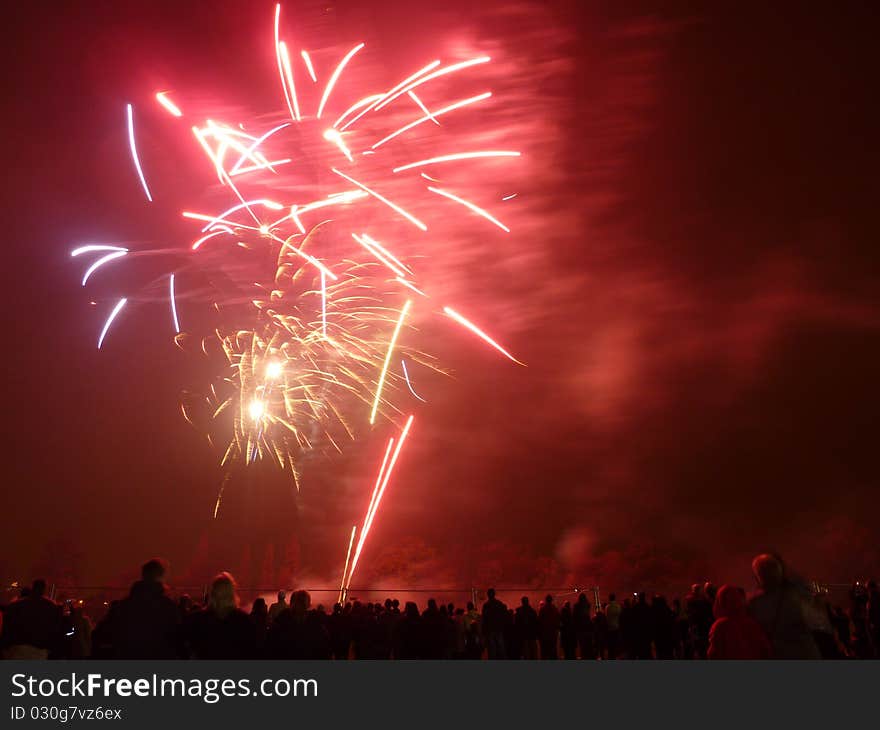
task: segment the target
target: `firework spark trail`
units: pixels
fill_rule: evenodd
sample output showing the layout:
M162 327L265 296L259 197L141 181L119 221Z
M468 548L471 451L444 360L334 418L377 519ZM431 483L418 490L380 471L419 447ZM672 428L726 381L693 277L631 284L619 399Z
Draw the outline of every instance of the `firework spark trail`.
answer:
M344 566L339 594L338 603L343 603L345 596L345 585L352 548L357 529L357 525L353 525Z
M452 200L466 207L475 213L488 220L495 225L508 233L511 232L509 228L483 209L453 194L438 188L428 186L428 190Z
M71 257L76 257L85 253L88 253L100 251L125 251L129 250L122 247L103 244L90 244L88 245L82 246L75 249L71 252Z
M413 274L413 271L404 264L388 250L377 241L367 234L363 234L363 238L365 243L372 248L377 250L392 261L399 267L411 275Z
M327 338L327 294L326 275L324 271L320 271L321 283L321 289L322 309L321 313L322 321L322 332L324 337Z
M492 60L487 55L441 68L425 76L419 78L411 82L387 98L377 103L375 109L378 111L392 102L400 96L408 91L436 78L476 65L486 63Z
M397 212L411 222L422 231L426 231L427 227L424 223L407 212L403 209L386 198L345 174L335 168L331 168L331 171L356 185L375 198Z
M402 309L389 344L385 360L380 375L373 404L369 422L373 425L381 398L382 391L389 365L402 325L411 305L411 300L407 300Z
M301 56L307 68L309 74L313 82L317 84L317 79L315 73L309 54L306 50L301 50Z
M176 335L180 333L180 329L176 305L175 294L175 274L171 273L169 279L169 297L173 319L174 326Z
M251 144L234 165L230 169L229 173L234 174L240 170L240 166L244 162L246 158L250 157L263 142L271 136L282 129L290 126L290 122L285 122L273 128L255 140ZM260 169L258 165L253 169Z
M397 282L405 286L421 296L426 298L429 296L427 294L416 287L410 282L401 276L397 276L396 279Z
M435 118L421 100L414 92L410 90L407 94L419 107L425 115L429 117L433 121L435 125L440 126L440 122Z
M182 111L166 96L167 92L158 92L155 96L158 102L175 117L183 117Z
M359 236L353 232L351 236L369 252L369 253L386 266L399 278L404 276L404 272L393 264L388 260L368 243L365 236Z
M403 390L389 386L392 357L399 357L404 381L413 397L426 402L414 389L406 359L426 363L419 353L398 343L413 302L409 298L398 313L385 302L391 282L424 297L413 270L364 228L387 240L371 214L362 221L341 223L361 247L342 259L315 232L331 221L312 222L307 213L375 198L382 206L352 206L343 219L375 207L393 222L398 215L424 232L428 225L376 190L396 190L393 174L413 170L438 188L418 186L413 190L443 214L449 207L427 192L450 199L508 232L508 228L481 208L442 189L444 184L420 168L477 158L518 157L521 153L500 149L480 150L481 144L393 167L387 165L381 178L368 166L354 178L330 165L342 155L353 166L392 140L428 121L440 127L439 117L490 98L492 91L456 101L423 101L415 90L437 79L489 62L488 55L443 65L436 59L386 89L352 101L346 96L355 85L344 72L364 43L346 52L329 76L322 73L322 87L303 87L302 104L315 102L316 119L330 118L338 106L345 109L329 128L312 126L315 120L304 118L295 82L304 83L303 69L315 84L319 83L308 51L295 49L281 38L279 2L274 13L274 52L283 99L280 111L288 119L263 132L250 133L250 122L204 120L200 126L187 124L212 167L231 207L220 213L182 213L184 218L199 221L200 232L184 250L189 254L222 235L227 248L235 244L251 252L249 262L269 262L273 269L246 279L257 291L245 295L236 279L235 294L216 286L215 312L234 311L235 325L224 319L214 332L199 338L201 353L224 357L225 378L218 375L209 395L187 394L180 403L183 416L193 426L209 423L206 435L213 448L212 433L229 431L221 466L227 470L213 510L216 517L235 462L246 465L264 457L289 470L298 490L300 455L309 450L336 448L339 437L356 438L358 430L398 410L393 396L403 396ZM362 525L352 527L340 595L345 595L413 421L410 415L398 439L390 438ZM372 144L348 129L370 113L380 125L384 118L376 114L405 96L400 112L420 116ZM345 179L354 189L324 194L319 186L304 201L297 192L312 189L307 180L286 180L275 168L293 162L289 169L303 174L314 167ZM75 249L71 255L98 254L81 279L84 286L101 267L130 253L121 246L92 244ZM176 273L183 273L175 258L174 268L166 273L176 344L185 348L176 303ZM213 276L212 267L220 267L219 280L226 281L224 247L191 259L191 265ZM127 120L131 156L149 202L153 200L138 158L133 125L133 106L127 105ZM447 307L443 312L513 361L522 364L471 322ZM98 337L98 349L129 299L117 300ZM184 116L167 91L157 91L154 98L172 118ZM298 50L303 61L295 77L290 55ZM275 161L261 146L286 149ZM361 426L349 422L351 413L362 413ZM246 310L253 320L238 322L239 312ZM413 198L393 196L409 208ZM231 413L231 426L218 416ZM276 180L272 193L262 191ZM453 218L471 219L469 212Z
M279 38L279 25L280 19L281 5L279 2L276 6L274 25L274 37L277 66L283 92L291 118L300 121L297 97L293 88L293 98L291 101L291 94L288 88L285 76L285 67L282 58L282 48L286 51L286 47ZM289 57L287 60L287 66L289 69Z
M414 390L410 381L409 375L407 369L405 360L401 360L402 368L407 385L410 391L414 397L423 402L427 402L426 400L417 394Z
M123 257L128 253L128 249L120 249L107 254L96 261L86 270L81 282L82 287L86 285L88 280L93 273L102 266L107 263L118 258Z
M363 48L365 44L362 42L349 51L347 55L342 59L328 81L321 99L316 116L320 119L327 101L339 77L347 64L355 54Z
M519 157L521 153L514 151L493 151L481 151L458 153L435 157L418 161L394 168L391 172L395 173L413 168L451 161L455 161L467 159L499 157Z
M407 420L384 476L381 486L376 494L375 501L371 502L372 507L368 512L363 525L357 547L348 576L347 587L350 587L351 581L358 563L359 558L384 494L388 484L395 465L413 422L414 416L410 415Z
M525 364L514 357L478 327L449 307L444 307L443 310L448 316L462 325L471 331L515 363L525 366Z
M256 199L240 203L240 204L233 206L217 216L211 219L202 229L203 234L215 225L224 221L233 213L244 208L250 209L249 205L261 205L272 210L281 210L285 207L271 200L261 199Z
M386 93L382 95L375 101L344 125L341 131L345 131L350 126L351 126L366 114L375 109L377 105L389 97L398 90L415 79L420 77L424 74L440 65L440 60L435 60L401 82Z
M337 120L333 123L332 127L337 128L342 121L350 114L359 109L367 105L377 101L384 96L381 94L375 94L363 98L357 101L344 111Z
M436 111L430 116L426 115L404 126L375 143L370 148L374 150L403 133L427 121L463 107L483 100L492 96L491 92L485 92L476 96L468 98L452 104Z
M121 298L118 302L107 319L98 339L97 348L101 349L103 341L112 323L121 310L125 305L127 301L127 298Z
M131 104L127 104L127 120L129 143L132 159L149 203L153 200L148 187L139 161L135 140L133 122L133 110Z

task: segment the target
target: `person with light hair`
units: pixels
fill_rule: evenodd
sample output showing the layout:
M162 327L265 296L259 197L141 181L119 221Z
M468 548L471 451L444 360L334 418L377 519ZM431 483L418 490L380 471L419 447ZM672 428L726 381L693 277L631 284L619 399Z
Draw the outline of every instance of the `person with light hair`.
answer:
M752 570L759 589L748 601L748 612L761 626L772 646L772 659L820 659L821 655L812 634L807 607L810 593L787 576L783 561L777 556L766 552L755 557L752 563Z
M257 647L257 635L256 628L247 613L240 609L236 582L229 572L220 572L211 583L207 608L189 615L185 628L186 644L193 659L249 659L256 657Z

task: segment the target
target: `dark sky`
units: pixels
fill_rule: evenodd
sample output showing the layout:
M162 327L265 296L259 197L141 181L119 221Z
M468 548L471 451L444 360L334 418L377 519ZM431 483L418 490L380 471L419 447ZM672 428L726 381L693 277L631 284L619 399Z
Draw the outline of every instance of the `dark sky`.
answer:
M474 580L683 584L702 577L746 582L748 559L756 550L778 549L811 578L836 582L878 570L877 385L880 368L877 231L878 182L875 14L868 3L844 3L818 12L801 3L537 2L285 2L290 32L327 64L362 38L374 52L361 72L395 80L430 57L486 50L498 61L491 79L498 104L486 112L507 146L524 151L522 171L509 179L511 237L499 238L476 227L436 248L425 267L443 295L492 324L493 334L530 367L518 368L450 326L426 318L418 325L454 378L421 380L427 398L364 557L364 580L391 574L426 586ZM210 518L220 477L218 457L180 416L177 398L204 374L173 345L164 307L144 296L99 354L94 340L119 283L83 290L69 249L91 240L186 247L189 232L178 216L210 181L150 97L159 88L172 88L204 105L221 100L243 116L282 114L271 50L272 2L34 2L15 7L4 51L4 242L6 427L0 565L4 579L69 564L78 582L115 581L152 553L166 555L181 576L246 564L229 546L251 545L250 562L263 560L262 499L240 496L249 516L217 526ZM294 534L297 579L323 582L336 573L352 521L359 520L388 429L375 431L338 458L308 462ZM140 111L139 141L157 198L148 208L127 156L124 109L129 100Z

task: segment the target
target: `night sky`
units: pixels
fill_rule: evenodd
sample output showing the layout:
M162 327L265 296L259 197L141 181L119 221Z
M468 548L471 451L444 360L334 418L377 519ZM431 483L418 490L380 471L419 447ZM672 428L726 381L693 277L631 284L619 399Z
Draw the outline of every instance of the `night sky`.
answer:
M286 26L326 67L360 39L368 43L362 72L392 82L439 54L491 53L494 67L486 78L499 101L486 112L506 148L523 150L523 166L498 191L520 193L501 209L513 230L507 238L474 223L433 250L424 268L444 297L475 313L528 368L518 367L438 317L417 322L428 348L452 371L450 379L421 375L416 424L363 557L363 580L415 585L527 584L682 587L699 578L748 584L748 560L758 550L777 549L807 577L842 583L878 570L877 416L880 400L877 202L879 198L876 16L868 3L846 3L815 12L804 3L512 2L310 0L283 3ZM101 353L93 346L107 311L134 274L106 275L85 290L69 250L84 243L126 241L134 246L188 246L192 230L178 216L210 182L189 137L175 131L151 94L171 87L202 106L227 104L230 119L283 115L271 42L272 2L83 2L23 2L7 13L3 131L5 410L0 577L28 579L32 572L62 572L78 584L125 583L142 560L159 553L172 562L172 583L230 568L251 584L280 577L265 568L267 551L287 543L281 578L312 585L336 581L351 525L361 518L390 427L378 428L335 458L312 458L305 466L298 518L278 507L291 501L288 482L233 497L243 513L217 523L210 518L220 480L219 457L180 416L179 395L204 377L203 366L174 347L166 303L143 296L111 332ZM131 165L124 126L128 101L139 111L139 148L157 202L148 206Z

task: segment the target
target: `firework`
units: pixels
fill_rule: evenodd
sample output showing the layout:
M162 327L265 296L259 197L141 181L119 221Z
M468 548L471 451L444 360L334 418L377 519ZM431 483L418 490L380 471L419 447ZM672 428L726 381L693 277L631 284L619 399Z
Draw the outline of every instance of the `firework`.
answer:
M456 205L508 233L510 229L486 210L445 189L423 183L440 183L423 169L473 164L478 160L518 158L517 150L457 150L399 165L375 163L386 146L428 121L442 130L440 118L488 100L492 91L438 104L429 101L435 80L469 72L491 61L486 55L446 64L434 60L387 89L380 88L352 102L345 73L366 55L364 42L354 46L340 59L322 87L308 51L300 49L301 66L291 64L291 51L282 34L281 5L274 12L273 37L283 119L268 125L189 119L190 131L217 179L224 200L214 212L181 211L194 226L192 237L170 253L175 263L167 273L167 295L176 342L185 349L198 342L203 353L219 362L218 376L207 394L185 394L181 406L184 418L204 431L210 442L224 444L221 467L271 459L299 485L299 460L308 451L337 449L382 418L393 423L404 416L398 400L409 395L424 403L413 387L406 361L439 370L413 343L413 292L425 306L430 300L409 256L401 253L394 232L399 221L413 225L416 237L427 235L430 227L409 207L412 200L420 212L437 206L445 219ZM414 418L411 414L389 442L354 549L356 529L352 530L340 594L347 590ZM181 330L181 307L187 323L201 318L186 316L187 308L203 301L204 281L212 282L210 303L219 320L208 334ZM91 244L76 248L71 255L100 254L82 275L83 287L97 271L130 255L128 246ZM322 170L322 181L336 181L335 189L323 190L312 180L298 179L302 140L310 134L309 155ZM125 105L130 157L148 202L153 200L139 157L132 104ZM523 364L481 329L446 306L442 312L512 361ZM152 299L120 297L105 321L98 340L99 350L125 304ZM178 105L162 90L153 99L174 118L188 117L192 104ZM419 192L401 202L396 193L402 177ZM377 209L387 213L387 232L376 218ZM420 115L389 131L407 112ZM395 354L401 361L402 375L390 367ZM215 281L232 282L224 290ZM295 171L282 177L278 168ZM220 509L221 490L213 513Z

